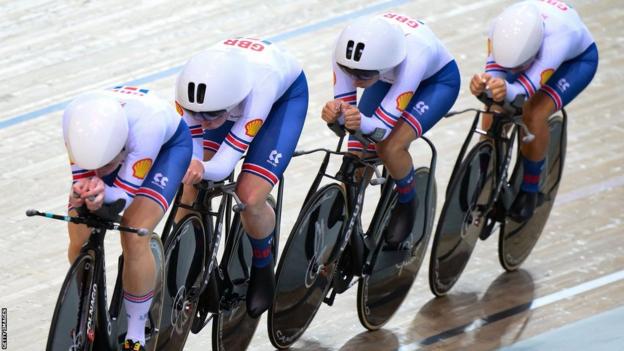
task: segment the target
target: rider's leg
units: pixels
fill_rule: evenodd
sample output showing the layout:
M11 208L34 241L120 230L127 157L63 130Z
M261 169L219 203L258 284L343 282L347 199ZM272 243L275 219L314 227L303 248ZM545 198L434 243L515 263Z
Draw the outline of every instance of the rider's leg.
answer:
M377 145L377 152L393 179L400 180L413 174L413 165L411 156L409 152L410 143L418 137L412 128L402 120L399 120L388 137Z
M68 223L68 230L70 242L68 248L68 252L67 252L69 263L72 264L75 260L79 254L80 250L86 241L87 241L90 234L90 231L86 225L80 224ZM72 209L67 213L71 216L77 216L78 214L76 210Z
M524 175L523 179L522 190L532 192L538 192L539 178L549 140L548 117L555 112L555 106L552 100L542 91L539 91L525 103L523 107L523 121L531 132L535 135L535 139L528 143L523 143L520 147L524 160Z
M386 237L386 241L390 244L397 244L404 240L411 232L418 203L415 190L413 165L409 149L411 142L432 128L450 109L458 96L460 84L459 70L455 62L451 61L435 74L429 78L421 82L387 139L378 145L378 152L388 170L397 183L396 190L399 194L399 201L392 211Z
M245 205L245 209L241 214L242 222L246 232L252 239L261 240L269 236L273 231L275 227L275 213L267 201L268 196L273 186L258 176L248 173L242 173L238 179L236 192L240 199Z
M555 104L544 92L540 90L525 103L523 107L523 121L531 132L535 137L533 141L521 145L520 148L523 158L523 178L519 193L514 202L509 215L516 220L521 221L530 218L537 204L539 188L539 183L540 175L544 165L544 159L549 140L548 119L551 114L555 112Z
M510 212L510 216L517 221L522 221L531 217L537 204L538 200L539 185L540 175L544 166L544 159L549 140L548 118L556 109L555 104L544 92L540 90L525 103L523 107L523 121L531 132L536 137L531 142L527 143L521 144L520 149L523 159L523 178L519 193L513 203Z
M509 215L517 221L523 221L531 217L537 204L540 174L544 166L545 157L548 146L549 138L548 120L549 116L573 100L592 80L598 66L598 54L596 46L592 44L581 54L575 58L565 62L558 68L550 78L545 81L540 89L525 105L523 109L523 120L535 137L533 141L521 146L521 151L524 158L523 165L524 170L523 181L520 191L513 204Z
M386 241L391 244L396 244L402 242L411 231L415 211L418 205L418 200L416 195L414 177L414 169L412 159L409 153L409 145L418 137L413 129L406 123L402 120L399 120L390 134L387 139L377 145L377 153L388 170L393 179L396 179L396 190L399 198L397 204L393 210L389 224L386 237Z
M287 167L293 154L303 128L308 106L308 90L305 76L302 72L285 93L273 105L271 110L264 123L251 143L248 150L236 190L238 195L246 206L241 216L243 224L252 245L254 255L246 303L248 315L255 318L259 316L271 305L275 285L274 278L274 265L271 247L272 234L275 228L275 213L266 201L269 193L279 180Z
M263 268L268 266L273 262L272 249L272 237L271 235L275 228L275 213L273 209L266 201L272 188L270 184L260 177L247 173L242 173L239 177L236 192L240 199L245 205L245 209L241 214L241 219L252 246L252 267L259 268Z
M137 192L133 201L125 211L122 218L122 224L128 226L147 229L152 232L167 210L190 163L192 152L192 142L185 122L181 121L175 134L162 147L154 163ZM155 261L150 246L150 234L142 237L135 234L121 233L121 243L123 248L124 264L122 275L122 279L124 294L124 305L126 309L128 318L128 331L126 335L126 339L145 345L145 328L146 318L149 312L155 284Z
M184 184L183 187L183 192L180 201L183 204L187 205L191 205L196 198L198 193L197 189L193 186ZM182 208L177 208L174 223L177 223L189 213L192 211ZM211 149L205 148L204 151L204 160L207 161L211 159L214 155L215 151Z
M245 209L241 214L241 221L252 247L252 262L250 282L246 302L248 314L254 318L258 317L270 306L274 290L274 260L272 250L273 233L276 223L275 213L272 207L266 202L273 185L259 176L245 172L238 177L236 193L245 205Z
M122 233L121 238L124 258L123 275L124 304L128 317L128 331L126 339L145 343L144 329L145 325L145 319L150 309L155 283L155 262L150 246L150 235L142 237L135 234L127 233ZM164 214L160 205L146 197L138 196L124 213L123 220L124 225L140 228L145 228L152 231L156 226Z

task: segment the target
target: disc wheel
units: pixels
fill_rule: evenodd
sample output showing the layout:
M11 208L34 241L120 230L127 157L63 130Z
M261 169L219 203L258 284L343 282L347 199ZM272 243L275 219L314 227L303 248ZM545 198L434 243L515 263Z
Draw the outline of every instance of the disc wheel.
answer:
M400 306L407 295L421 265L425 254L432 228L436 204L436 191L435 182L428 168L422 167L415 171L416 192L420 203L417 209L413 229L406 241L397 247L388 246L383 239L391 215L391 211L398 198L396 191L392 192L385 208L381 213L380 224L375 234L375 240L379 243L373 258L371 273L359 281L358 285L357 306L360 323L369 330L376 330L382 327L392 316ZM431 187L428 193L428 184L431 180Z
M523 222L519 223L507 217L500 230L499 241L499 260L503 268L508 271L515 271L524 261L532 250L540 236L546 223L555 200L563 170L566 145L566 132L563 118L559 116L551 116L548 123L550 138L545 160L545 166L540 178L540 196L544 201L536 208L532 217ZM522 180L523 170L521 158L518 159L512 179L514 194L518 193Z
M48 337L46 350L50 351L83 350L91 350L94 335L90 335L95 330L96 309L94 305L92 309L92 329L88 330L89 306L91 299L95 298L93 289L94 275L94 258L89 253L78 257L71 266L65 278L56 304Z
M337 184L329 184L318 190L304 206L291 232L279 262L276 277L276 289L273 303L268 313L268 330L271 343L278 349L285 349L294 343L304 332L313 319L329 289L338 258L330 257L344 229L347 217L346 198L342 187Z
M164 296L157 350L180 350L184 347L197 307L201 285L202 274L205 267L205 261L210 253L206 251L206 237L201 219L195 214L189 214L178 223L169 236L165 245L165 260L164 273L165 277Z
M463 271L472 253L477 240L487 221L487 213L483 213L490 199L493 186L493 163L494 147L491 141L485 140L475 145L468 154L462 163L454 178L442 209L433 241L429 270L429 285L432 292L437 296L444 296L456 282Z

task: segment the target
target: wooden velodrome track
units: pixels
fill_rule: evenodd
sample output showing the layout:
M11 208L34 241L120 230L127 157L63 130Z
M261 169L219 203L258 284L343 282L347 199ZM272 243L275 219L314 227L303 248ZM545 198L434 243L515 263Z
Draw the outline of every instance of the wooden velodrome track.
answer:
M428 23L456 57L462 73L462 91L454 109L479 106L468 94L467 83L470 75L483 69L486 28L490 19L510 1L491 0L417 1L262 1L246 0L211 2L189 1L107 1L0 0L0 209L0 306L8 309L8 349L43 350L54 304L67 267L65 223L40 219L26 219L24 209L33 208L61 213L65 210L70 178L60 127L61 107L81 91L105 88L127 82L156 90L163 97L173 99L174 74L193 53L224 37L246 35L271 39L297 55L307 75L311 94L309 114L298 148L334 147L336 139L318 118L323 103L332 97L330 64L333 42L346 23L356 17L391 10L417 17ZM486 350L508 345L624 305L624 155L624 120L618 106L624 99L622 91L624 4L620 0L572 2L597 40L600 56L599 71L588 89L569 106L568 150L564 176L550 221L532 254L517 273L505 274L498 263L495 238L479 244L462 278L446 298L434 299L427 286L428 257L404 305L382 331L367 334L357 321L354 288L338 298L333 308L323 307L295 350L382 350L445 349ZM438 211L455 158L471 121L471 115L441 121L429 135L438 149ZM293 160L286 174L286 193L282 243L293 224L320 159L314 155ZM186 350L207 350L210 346L210 332L189 336ZM120 252L118 235L110 235L107 244L110 283L116 255ZM262 351L270 348L263 319L250 349ZM428 162L423 143L414 143L413 154L418 166Z

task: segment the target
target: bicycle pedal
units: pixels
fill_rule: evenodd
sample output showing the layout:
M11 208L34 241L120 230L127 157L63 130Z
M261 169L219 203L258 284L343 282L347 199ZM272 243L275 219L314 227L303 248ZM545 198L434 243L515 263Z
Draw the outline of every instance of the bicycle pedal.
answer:
M370 262L366 262L363 266L362 271L362 278L364 278L372 273L372 269L373 267L371 263Z
M541 192L538 192L537 202L536 207L540 207L542 205L547 201L550 201L550 196Z
M336 290L333 288L331 288L331 292L329 297L324 297L323 302L327 304L328 306L332 306L334 302L336 294L337 294Z
M484 241L490 237L494 230L494 228L497 222L496 220L488 216L487 221L485 225L482 229L480 234L479 235L479 239L483 241Z

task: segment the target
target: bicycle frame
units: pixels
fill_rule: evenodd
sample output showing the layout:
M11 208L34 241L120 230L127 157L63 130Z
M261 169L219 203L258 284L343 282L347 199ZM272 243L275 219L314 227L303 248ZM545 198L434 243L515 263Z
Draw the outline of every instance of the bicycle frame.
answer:
M104 240L106 229L96 227L91 229L91 234L83 247L82 247L77 259L84 256L91 256L93 260L92 275L83 288L82 294L86 294L87 302L87 311L86 331L87 335L77 335L74 343L83 340L92 345L94 350L118 350L117 330L112 322L117 320L121 305L121 293L119 289L122 274L118 274L117 282L114 289L114 295L109 308L106 287L105 257ZM121 266L118 271L121 272Z
M91 228L91 234L87 242L80 251L80 255L93 255L95 264L94 267L94 279L91 286L87 291L96 291L95 301L90 301L89 306L97 301L97 318L94 322L94 350L117 350L119 344L124 340L117 340L118 332L115 322L118 320L123 302L123 295L120 288L122 280L122 256L118 261L118 271L114 287L113 294L110 305L108 303L106 277L106 272L104 240L106 232L106 228ZM151 325L155 325L154 321L150 320ZM147 315L151 319L151 314Z
M217 313L222 309L231 307L228 302L224 300L226 290L232 287L232 283L219 266L217 256L225 227L225 242L228 246L233 230L241 223L233 223L232 212L243 212L244 208L233 204L237 182L234 181L233 173L223 182L202 184L198 185L198 193L192 205L185 205L180 202L183 191L183 185L180 185L172 212L168 218L165 228L171 228L178 208L184 208L198 213L205 228L209 228L214 240L214 249L211 256L207 258L210 262L207 267L202 268L202 284L199 291L191 291L188 295L195 294L198 298L205 289L210 289L209 293L213 298L208 306L208 312ZM276 217L274 255L277 256L277 250L279 243L280 226L284 181L281 177L278 184L278 191L275 212ZM221 197L216 212L212 210L212 199ZM228 257L223 256L223 260L227 261ZM166 234L171 231L165 229Z
M515 141L520 139L517 124L522 118L522 114L517 114L513 116L509 116L503 113L489 112L484 113L492 113L492 123L488 131L484 131L477 128L479 122L484 111L476 110L476 114L471 127L457 157L455 165L450 179L454 179L472 140L474 134L484 135L492 140L494 144L494 182L495 186L489 200L482 213L487 215L499 201L506 212L511 207L514 195L510 189L512 185L508 181L509 172ZM567 114L565 110L561 109L563 116L563 123L565 129L567 120ZM495 218L499 221L503 221L507 213L502 213ZM559 181L562 172L560 172Z
M430 172L427 181L427 187L426 185L427 192L422 206L424 206L424 217L425 219L429 218L429 214L430 208L426 205L429 204L433 189L433 185L435 181L435 169L437 161L437 152L434 145L428 138L422 136L419 138L425 141L431 149L432 155L429 167ZM377 248L372 255L368 255L363 270L363 274L370 274L373 265L381 247L379 243L382 239L380 235L372 247ZM391 185L382 189L382 198L389 202L389 196L392 189ZM383 206L377 206L373 218L378 218L382 215L381 210L387 205L384 202ZM369 232L374 233L379 231L381 223L377 220L374 227L372 227L372 232L369 227ZM430 223L425 223L426 229L429 225L433 225L433 221ZM413 245L415 248L417 245ZM388 184L387 182L384 186Z
M87 243L81 250L81 254L88 254L92 251L95 258L94 276L97 280L97 284L94 279L92 289L97 291L97 322L95 326L95 349L99 349L101 346L100 342L104 341L105 350L116 350L119 343L116 339L117 335L117 331L112 329L112 322L118 319L118 313L121 309L122 297L119 288L121 280L121 271L122 267L118 265L118 272L117 279L114 290L114 295L109 309L106 287L105 257L104 240L106 230L101 228L92 228L91 234ZM90 300L89 307L94 303ZM89 320L86 327L89 329ZM100 285L99 290L96 284ZM103 340L103 336L107 337Z
M121 288L122 272L121 257L112 300L109 308L106 285L105 258L104 240L107 230L117 230L121 232L134 233L142 237L151 233L146 228L134 228L121 225L121 216L116 214L123 208L125 203L123 200L118 200L108 206L114 213L108 213L103 205L101 215L108 216L104 218L88 213L76 217L67 215L59 215L30 209L26 211L26 216L42 216L47 218L85 225L89 228L90 234L70 269L74 269L74 265L81 257L90 256L93 261L92 274L82 292L82 297L86 293L88 299L87 308L86 335L82 336L96 350L117 350L121 340L116 340L118 336L117 325L111 322L118 319L122 304L122 293ZM78 340L76 335L73 342L75 347ZM151 325L155 324L150 315ZM58 312L58 303L54 315ZM57 321L53 321L53 328ZM78 322L82 324L82 320Z
M364 196L373 168L383 164L379 158L361 159L355 156L347 156L340 152L344 137L340 137L335 152L329 152L329 150L317 150L326 152L325 156L304 202L305 204L317 190L323 178L328 177L344 184L346 191L346 206L349 220L339 239L339 244L333 248L328 261L332 262L341 256L349 243L353 249L353 275L360 277L369 274L382 237L374 237L368 234L377 232L381 224L380 219L382 210L386 207L391 198L394 182L393 180L387 181L382 185L380 200L376 208L367 232L357 231L356 235L352 235L360 219ZM326 173L331 153L336 154L343 154L343 163L335 177ZM436 163L437 153L432 143L428 138L421 136L431 148L432 154L430 165L431 172L428 179L427 189L430 189L434 179L433 171ZM334 286L329 298L324 301L331 306L337 292ZM354 181L356 170L364 168L364 172L360 175L358 179ZM340 291L341 293L358 281L354 279L345 290ZM388 173L384 166L382 176L387 177ZM428 202L430 195L428 191L425 201ZM428 207L424 215L428 215Z

